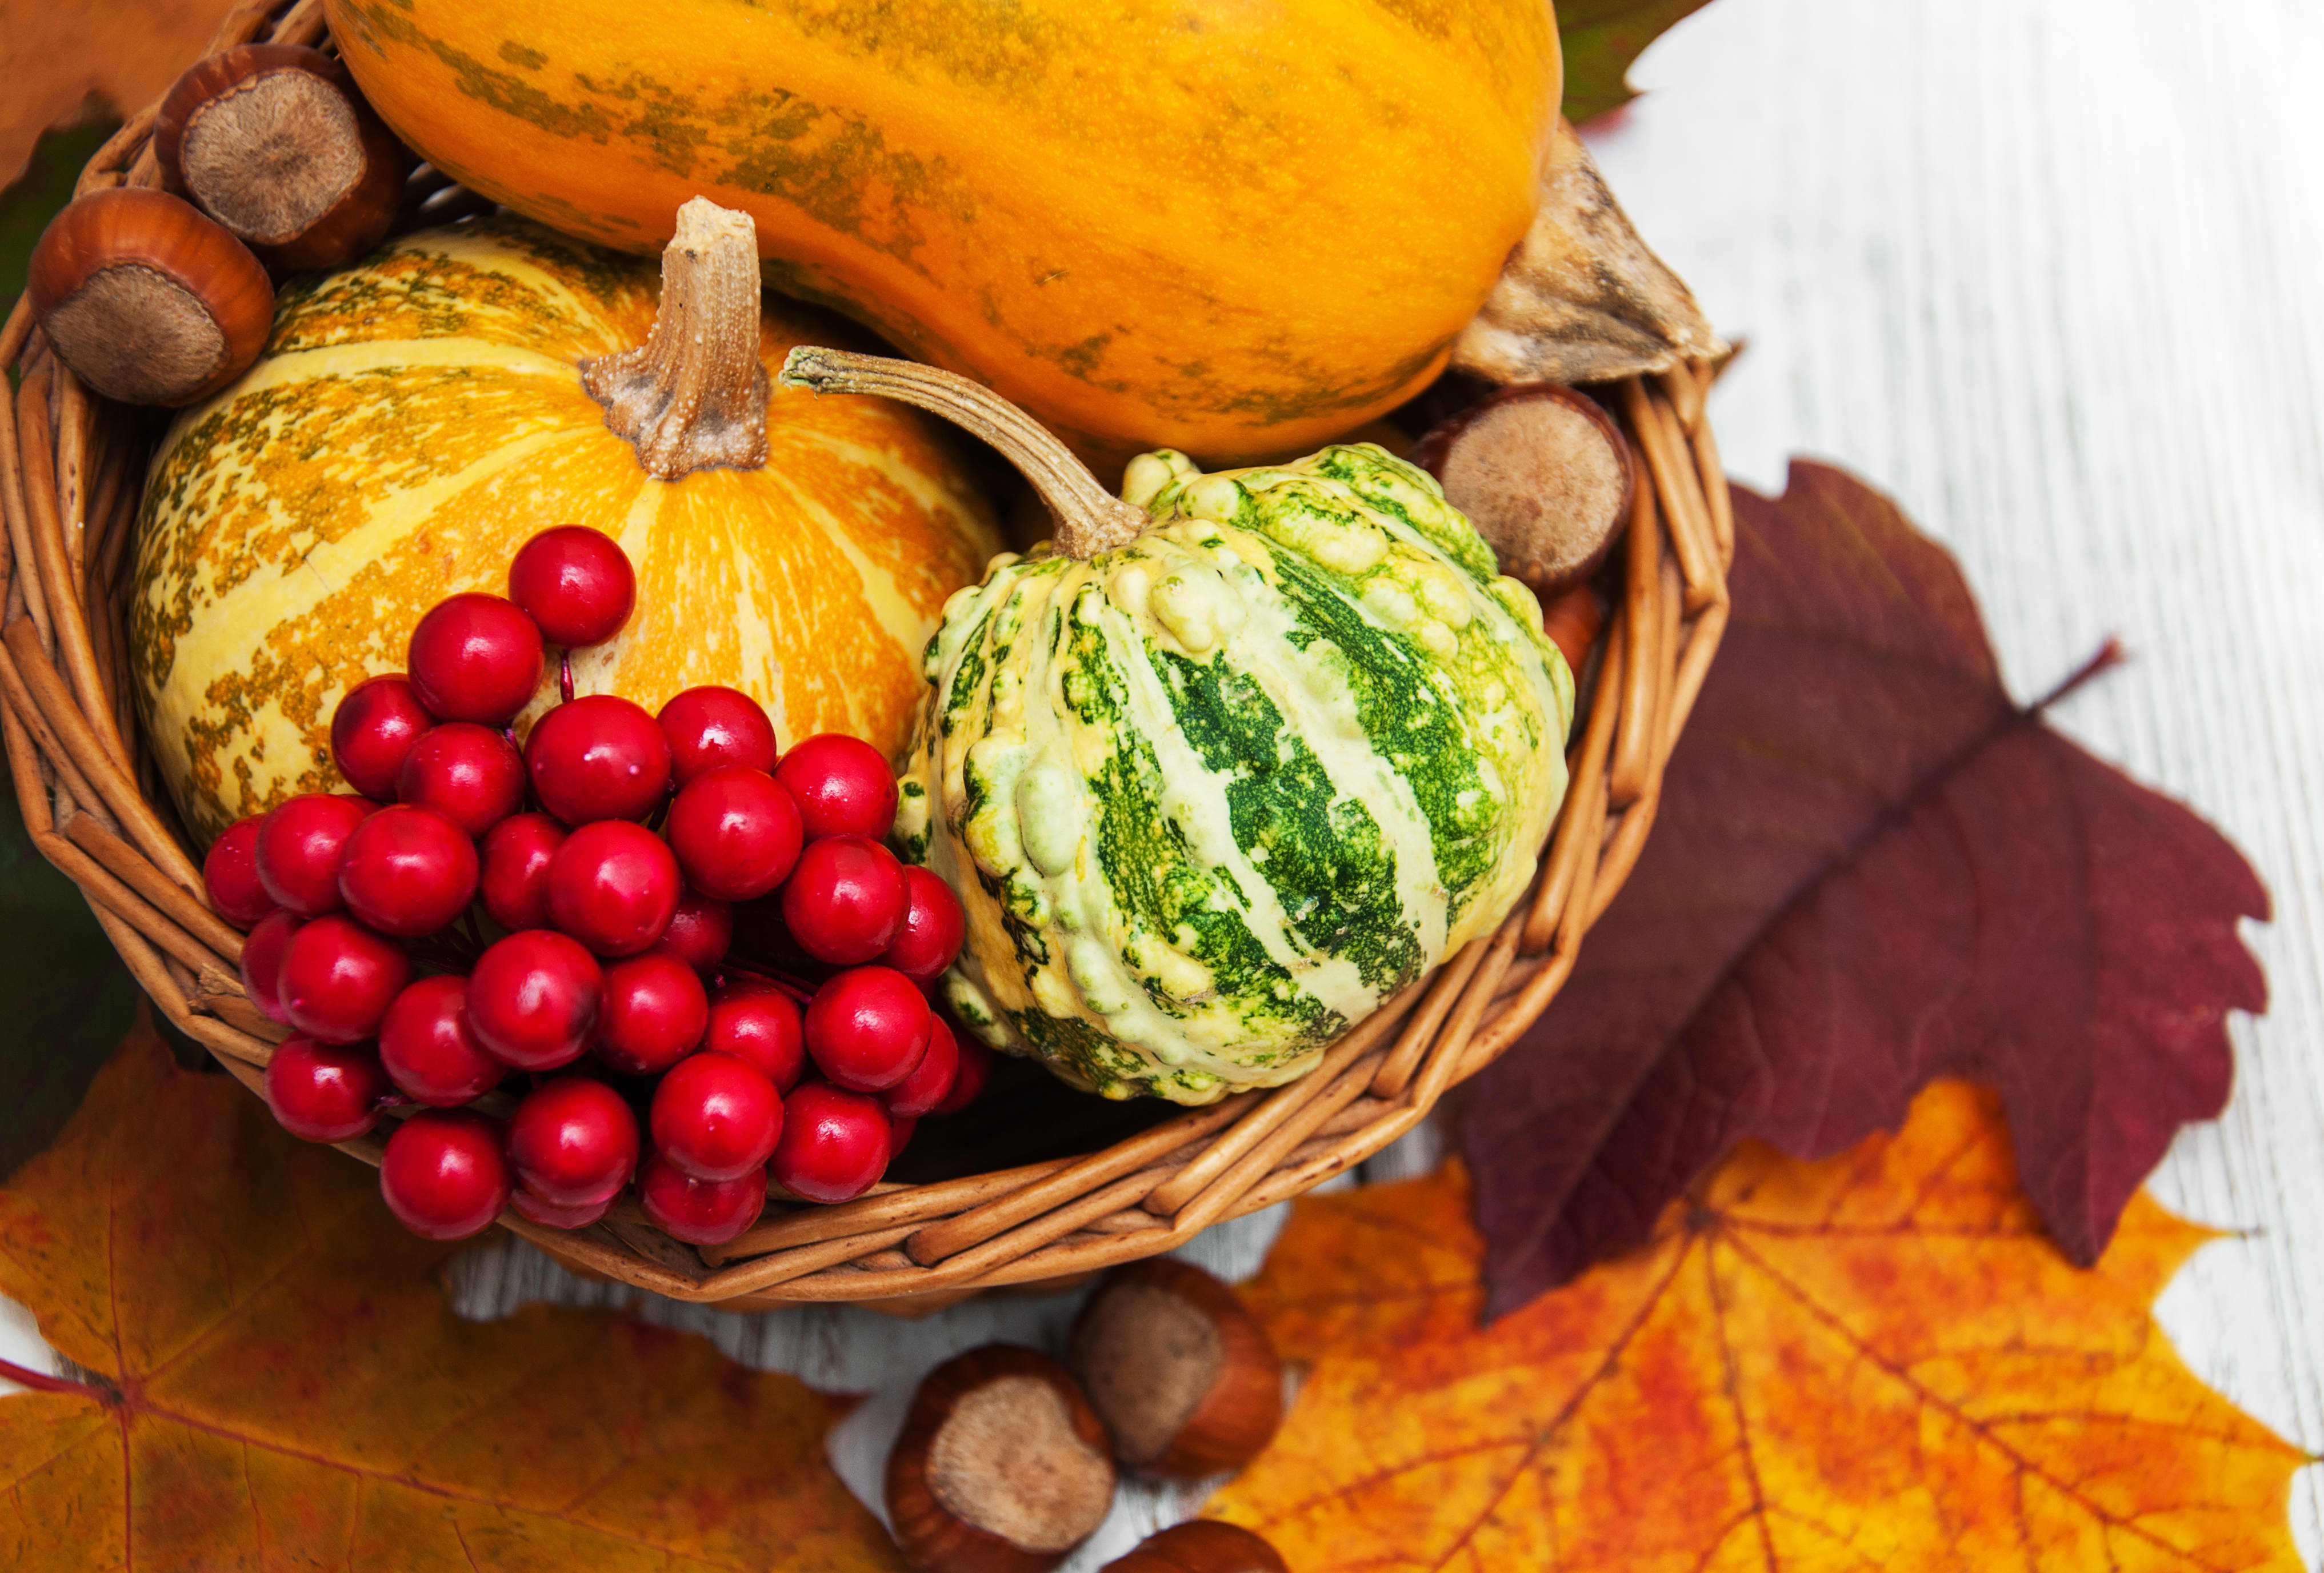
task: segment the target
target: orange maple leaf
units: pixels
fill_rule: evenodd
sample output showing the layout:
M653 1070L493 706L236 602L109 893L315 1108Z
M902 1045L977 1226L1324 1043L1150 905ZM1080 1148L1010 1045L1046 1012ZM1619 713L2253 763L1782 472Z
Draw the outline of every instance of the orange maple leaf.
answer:
M1213 1504L1223 1517L1263 1531L1297 1568L1655 1569L2299 1569L2287 1523L2288 1480L2304 1456L2197 1382L2151 1319L2152 1298L2208 1233L2137 1196L2098 1265L2080 1272L2063 1260L2021 1196L1997 1098L1957 1082L1923 1092L1903 1130L1815 1164L1748 1146L1665 1220L1653 1243L1480 1329L1480 1254L1462 1173L1302 1203L1250 1296L1287 1356L1314 1366L1281 1436Z
M886 1536L825 1465L822 1437L842 1406L790 1378L734 1366L704 1342L611 1314L534 1307L504 1323L467 1324L450 1314L434 1273L451 1248L406 1236L386 1215L369 1169L275 1130L263 1105L227 1079L178 1071L156 1038L139 1033L107 1068L55 1145L0 1186L0 1291L32 1308L49 1343L83 1373L0 1401L0 1564L14 1568L299 1567L370 1568L794 1569L819 1573L900 1567Z
M0 74L11 89L0 101L0 188L17 179L40 133L51 125L88 118L106 108L124 116L161 94L199 53L235 0L106 0L102 5L59 5L45 0L0 0Z

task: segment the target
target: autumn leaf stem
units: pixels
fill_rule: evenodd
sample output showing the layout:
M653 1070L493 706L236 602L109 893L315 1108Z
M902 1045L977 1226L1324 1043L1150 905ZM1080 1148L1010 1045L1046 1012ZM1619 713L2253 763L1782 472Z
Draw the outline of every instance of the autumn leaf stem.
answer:
M31 1369L5 1359L0 1359L0 1377L32 1390L82 1395L104 1402L108 1396L92 1385Z
M2126 662L2127 657L2117 637L2108 636L2091 657L2047 693L2026 706L2024 713L2029 715L2040 715L2069 697L2095 678Z

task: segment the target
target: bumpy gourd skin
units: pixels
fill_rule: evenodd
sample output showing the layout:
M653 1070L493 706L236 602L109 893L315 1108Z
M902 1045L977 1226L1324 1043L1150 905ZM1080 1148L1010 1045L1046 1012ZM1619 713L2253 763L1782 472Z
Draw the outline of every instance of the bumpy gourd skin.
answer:
M1167 450L1132 461L1123 492L1156 522L1130 545L1082 562L1045 553L997 557L983 584L954 594L925 659L929 685L903 782L900 844L959 889L968 914L968 943L945 986L949 1003L995 1047L1043 1059L1064 1080L1116 1099L1148 1093L1189 1105L1297 1078L1330 1041L1509 909L1526 889L1566 785L1563 747L1572 717L1572 680L1525 586L1496 575L1490 552L1425 473L1365 445L1333 447L1288 465L1205 474Z

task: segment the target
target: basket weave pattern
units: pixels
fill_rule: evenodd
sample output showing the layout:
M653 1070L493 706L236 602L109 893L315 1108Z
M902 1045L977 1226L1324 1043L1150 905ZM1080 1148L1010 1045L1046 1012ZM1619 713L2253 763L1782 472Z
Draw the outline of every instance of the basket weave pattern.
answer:
M572 1268L685 1299L749 1308L797 1301L904 1302L895 1310L929 1310L986 1287L1059 1280L1173 1248L1210 1225L1296 1196L1378 1151L1421 1120L1449 1088L1490 1063L1532 1025L1572 971L1582 940L1633 868L1655 814L1662 774L1726 624L1734 520L1703 401L1714 368L1701 364L1611 388L1639 472L1617 597L1589 686L1585 726L1569 746L1570 788L1529 897L1492 934L1478 938L1335 1043L1301 1081L1186 1112L1098 1153L935 1183L882 1186L846 1205L788 1207L778 1198L756 1227L725 1246L696 1250L659 1233L627 1197L599 1224L576 1233L543 1228L508 1213L501 1222ZM0 417L0 730L26 824L44 855L77 883L133 974L160 1008L254 1090L283 1030L252 1007L237 981L242 935L207 907L198 863L176 829L142 741L126 667L127 565L153 420L92 396L49 349L21 300L0 334L0 363L19 368L22 386ZM212 52L258 38L328 46L318 0L244 5L222 25ZM78 189L158 184L148 108L126 123L89 163ZM466 194L438 190L420 222L438 222ZM376 1165L383 1143L373 1136L342 1148Z

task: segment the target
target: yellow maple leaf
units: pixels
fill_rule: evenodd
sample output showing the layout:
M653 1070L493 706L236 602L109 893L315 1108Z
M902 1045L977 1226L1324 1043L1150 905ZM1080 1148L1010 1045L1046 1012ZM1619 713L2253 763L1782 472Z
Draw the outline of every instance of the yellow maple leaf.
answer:
M2304 1456L2197 1382L2151 1318L2151 1300L2208 1233L2137 1196L2101 1262L2087 1273L2066 1264L2020 1194L1998 1100L1981 1090L1941 1082L1922 1094L1903 1130L1815 1164L1748 1147L1665 1219L1654 1243L1481 1329L1480 1253L1460 1169L1406 1185L1304 1201L1250 1296L1287 1356L1314 1367L1278 1440L1214 1503L1213 1512L1264 1532L1299 1569L2299 1569L2287 1523L2288 1481Z
M780 1569L843 1573L901 1567L886 1536L825 1465L822 1438L841 1407L791 1378L734 1366L706 1343L606 1312L531 1308L503 1323L469 1324L451 1315L434 1274L451 1248L407 1236L388 1219L369 1168L275 1130L263 1105L226 1078L180 1072L151 1034L134 1035L56 1144L0 1186L0 1291L32 1308L48 1341L81 1372L0 1401L0 1565L14 1569L337 1568L417 1573L431 1569Z

